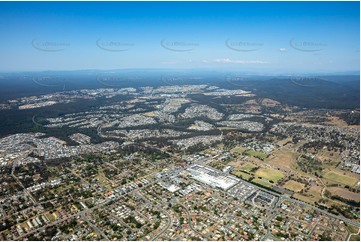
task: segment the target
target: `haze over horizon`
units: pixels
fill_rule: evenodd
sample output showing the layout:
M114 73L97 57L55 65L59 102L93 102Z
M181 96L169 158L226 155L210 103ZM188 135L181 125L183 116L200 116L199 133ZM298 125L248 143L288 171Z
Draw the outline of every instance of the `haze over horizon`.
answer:
M190 2L92 2L88 3L76 2L0 2L0 34L1 72L20 71L71 70L103 70L144 68L149 69L179 69L232 70L253 73L343 73L358 72L360 64L360 45L359 2Z

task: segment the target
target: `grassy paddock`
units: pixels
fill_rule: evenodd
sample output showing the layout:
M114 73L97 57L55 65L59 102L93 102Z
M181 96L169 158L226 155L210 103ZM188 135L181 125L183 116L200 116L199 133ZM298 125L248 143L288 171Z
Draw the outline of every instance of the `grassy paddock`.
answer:
M283 188L296 192L302 191L301 190L306 186L303 184L293 180L288 180L290 181L287 181L283 187Z
M229 151L232 153L235 153L242 154L245 150L246 149L240 146L236 146L238 147L235 147Z
M350 200L357 201L355 202L360 202L360 195L359 193L355 193L348 190L344 188L336 187L331 187L326 189L331 192L332 195L336 195L343 198Z
M331 171L323 175L324 178L330 181L337 183L339 183L350 186L353 186L359 181L355 178L350 176L344 175Z
M264 160L267 156L267 154L260 152L252 150L247 150L243 153L246 155L251 156Z
M247 180L252 177L254 176L248 174L241 171L235 171L230 174L232 174L245 180Z
M250 172L256 168L258 167L250 163L245 163L247 164L242 165L239 169L246 172Z
M251 181L257 184L259 184L263 186L271 188L272 187L274 186L270 183L261 179L257 178L256 178Z
M257 177L261 177L266 179L270 181L277 182L284 177L284 174L280 171L269 168L261 168L257 170L255 174Z

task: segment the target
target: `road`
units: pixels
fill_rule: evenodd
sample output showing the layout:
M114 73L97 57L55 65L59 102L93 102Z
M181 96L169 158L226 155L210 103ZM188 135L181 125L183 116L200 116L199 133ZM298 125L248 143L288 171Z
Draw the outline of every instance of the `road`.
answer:
M158 239L163 233L169 229L172 223L172 220L170 214L159 205L154 205L154 207L155 207L161 211L165 214L166 214L167 218L167 223L166 227L157 234L152 240L153 241ZM133 193L135 194L146 202L151 202L138 192L136 191Z
M15 160L13 162L12 166L11 175L21 187L22 188L24 193L31 199L33 203L37 206L39 205L35 198L32 196L30 192L26 189L18 178L14 173L17 165L17 162L22 158L28 156L32 151L33 153L33 149L32 147L29 151L25 152Z
M81 218L83 218L83 220L87 222L90 227L96 232L99 237L103 237L106 241L109 241L109 238L100 230L92 223L90 222L88 217L86 215L84 211L83 210L80 214Z
M311 208L330 217L340 220L346 223L350 224L359 228L360 224L355 221L342 217L335 215L309 204L289 197L284 195L281 195L272 191L262 188L243 180L240 180L244 183L257 189L271 194L279 198L279 200L276 205L277 208L281 201L288 201ZM89 209L86 209L75 214L62 219L58 220L26 233L14 239L15 240L20 240L34 233L42 230L46 228L60 223L67 220L74 218L78 216L84 216L84 213L103 207L113 201L117 201L126 195L133 192L137 192L138 190L146 188L146 187L154 184L158 181L155 180L141 188L137 188L116 198L110 199L103 203L97 205ZM157 208L167 215L168 219L166 227L158 234L152 240L157 240L164 232L168 230L171 225L172 221L171 217L167 211L163 209L160 205L156 205ZM188 216L188 222L189 226L192 230L203 238L210 240L192 227L191 220L191 215L186 206L178 201L176 202L183 208L184 208ZM38 204L35 200L27 190L22 186L24 190L34 202L34 204ZM271 219L278 214L274 214L268 218L266 222L271 220ZM264 238L267 238L269 234L269 229L268 232ZM13 175L16 180L22 185L18 179ZM98 231L94 225L93 230ZM207 165L201 164L205 167ZM313 231L309 234L311 235ZM152 174L148 175L151 176Z
M311 230L308 235L306 240L309 241L311 236L316 228L319 222L318 220Z
M360 228L357 233L350 233L348 236L347 241L350 241L352 235L359 235L360 233Z
M160 233L153 238L152 241L156 241L163 233L169 229L172 223L172 221L171 217L168 212L163 209L159 206L156 205L155 207L156 207L166 214L167 216L167 221L168 219L166 227L161 231L160 232Z
M35 120L36 116L35 114L32 118L32 122L36 125L41 127L46 127L44 125L41 124L36 121ZM52 127L47 127L45 128L50 128Z
M210 239L206 236L197 231L195 228L193 228L191 221L191 215L189 211L186 206L185 206L182 204L178 202L176 203L183 208L183 210L184 208L186 212L188 217L188 224L191 229L196 233L202 237L200 238L204 238L208 241L210 241Z

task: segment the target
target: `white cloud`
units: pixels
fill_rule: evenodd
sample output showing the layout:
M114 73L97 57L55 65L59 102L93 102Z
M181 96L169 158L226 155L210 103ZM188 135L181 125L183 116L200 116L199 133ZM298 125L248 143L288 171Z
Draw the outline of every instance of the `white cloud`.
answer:
M269 62L257 60L234 60L227 58L216 58L218 59L204 60L201 62L206 63L217 63L234 64L268 64Z
M283 53L283 52L287 52L288 50L285 48L280 48L279 51Z

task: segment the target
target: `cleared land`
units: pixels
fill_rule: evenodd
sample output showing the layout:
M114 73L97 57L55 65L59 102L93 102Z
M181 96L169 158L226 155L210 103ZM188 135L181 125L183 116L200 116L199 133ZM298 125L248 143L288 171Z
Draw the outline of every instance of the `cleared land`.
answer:
M243 162L240 160L234 160L230 162L226 165L230 165L234 167L236 169L234 170L239 170L237 169L243 165Z
M172 99L170 102L171 105L175 105L189 103L190 101L189 99L185 98L175 98L177 99Z
M309 198L311 198L313 202L315 202L319 201L322 197L321 195L322 191L322 187L320 186L311 186L309 190L305 192L305 195L309 196Z
M293 169L296 165L297 154L284 148L279 149L281 150L274 150L272 155L266 160L268 163L281 168L286 169Z
M344 175L331 171L323 175L324 178L330 181L332 181L338 183L339 183L350 186L353 186L359 181L355 178L350 176Z
M355 234L351 235L350 240L351 241L360 241L360 235L353 235Z
M321 196L321 190L322 190L321 186L311 186L311 188L306 192L304 192L304 194L299 193L295 193L291 196L293 197L309 203L312 204L319 201L322 197Z
M296 192L302 191L301 190L306 186L303 184L293 180L288 180L290 181L287 181L283 187L283 188Z
M242 154L246 149L240 146L238 146L230 150L231 153L235 153Z
M264 178L270 181L276 182L283 178L284 176L284 174L280 171L269 168L261 168L256 171L255 176Z
M262 160L266 158L267 156L267 154L257 151L253 150L247 150L243 153L246 155L251 156L258 158Z
M149 112L142 114L147 117L156 117L157 116L155 112Z
M234 171L230 173L245 180L247 180L252 177L253 177L253 176L241 171Z
M217 151L216 151L209 149L205 149L207 150L203 150L203 151L199 153L206 154L217 155L218 154Z
M344 188L335 187L331 187L326 189L331 192L332 195L336 195L346 199L352 200L358 202L360 202L360 195L358 193L354 193Z
M259 167L257 167L257 166L250 163L246 163L240 167L239 170L245 171L246 172L250 172Z
M266 187L270 187L270 189L273 185L270 183L264 180L257 178L256 178L251 181L258 184L259 184Z
M314 204L315 200L316 202L317 200L311 197L309 197L302 195L298 193L296 193L291 196L302 201L312 204Z

